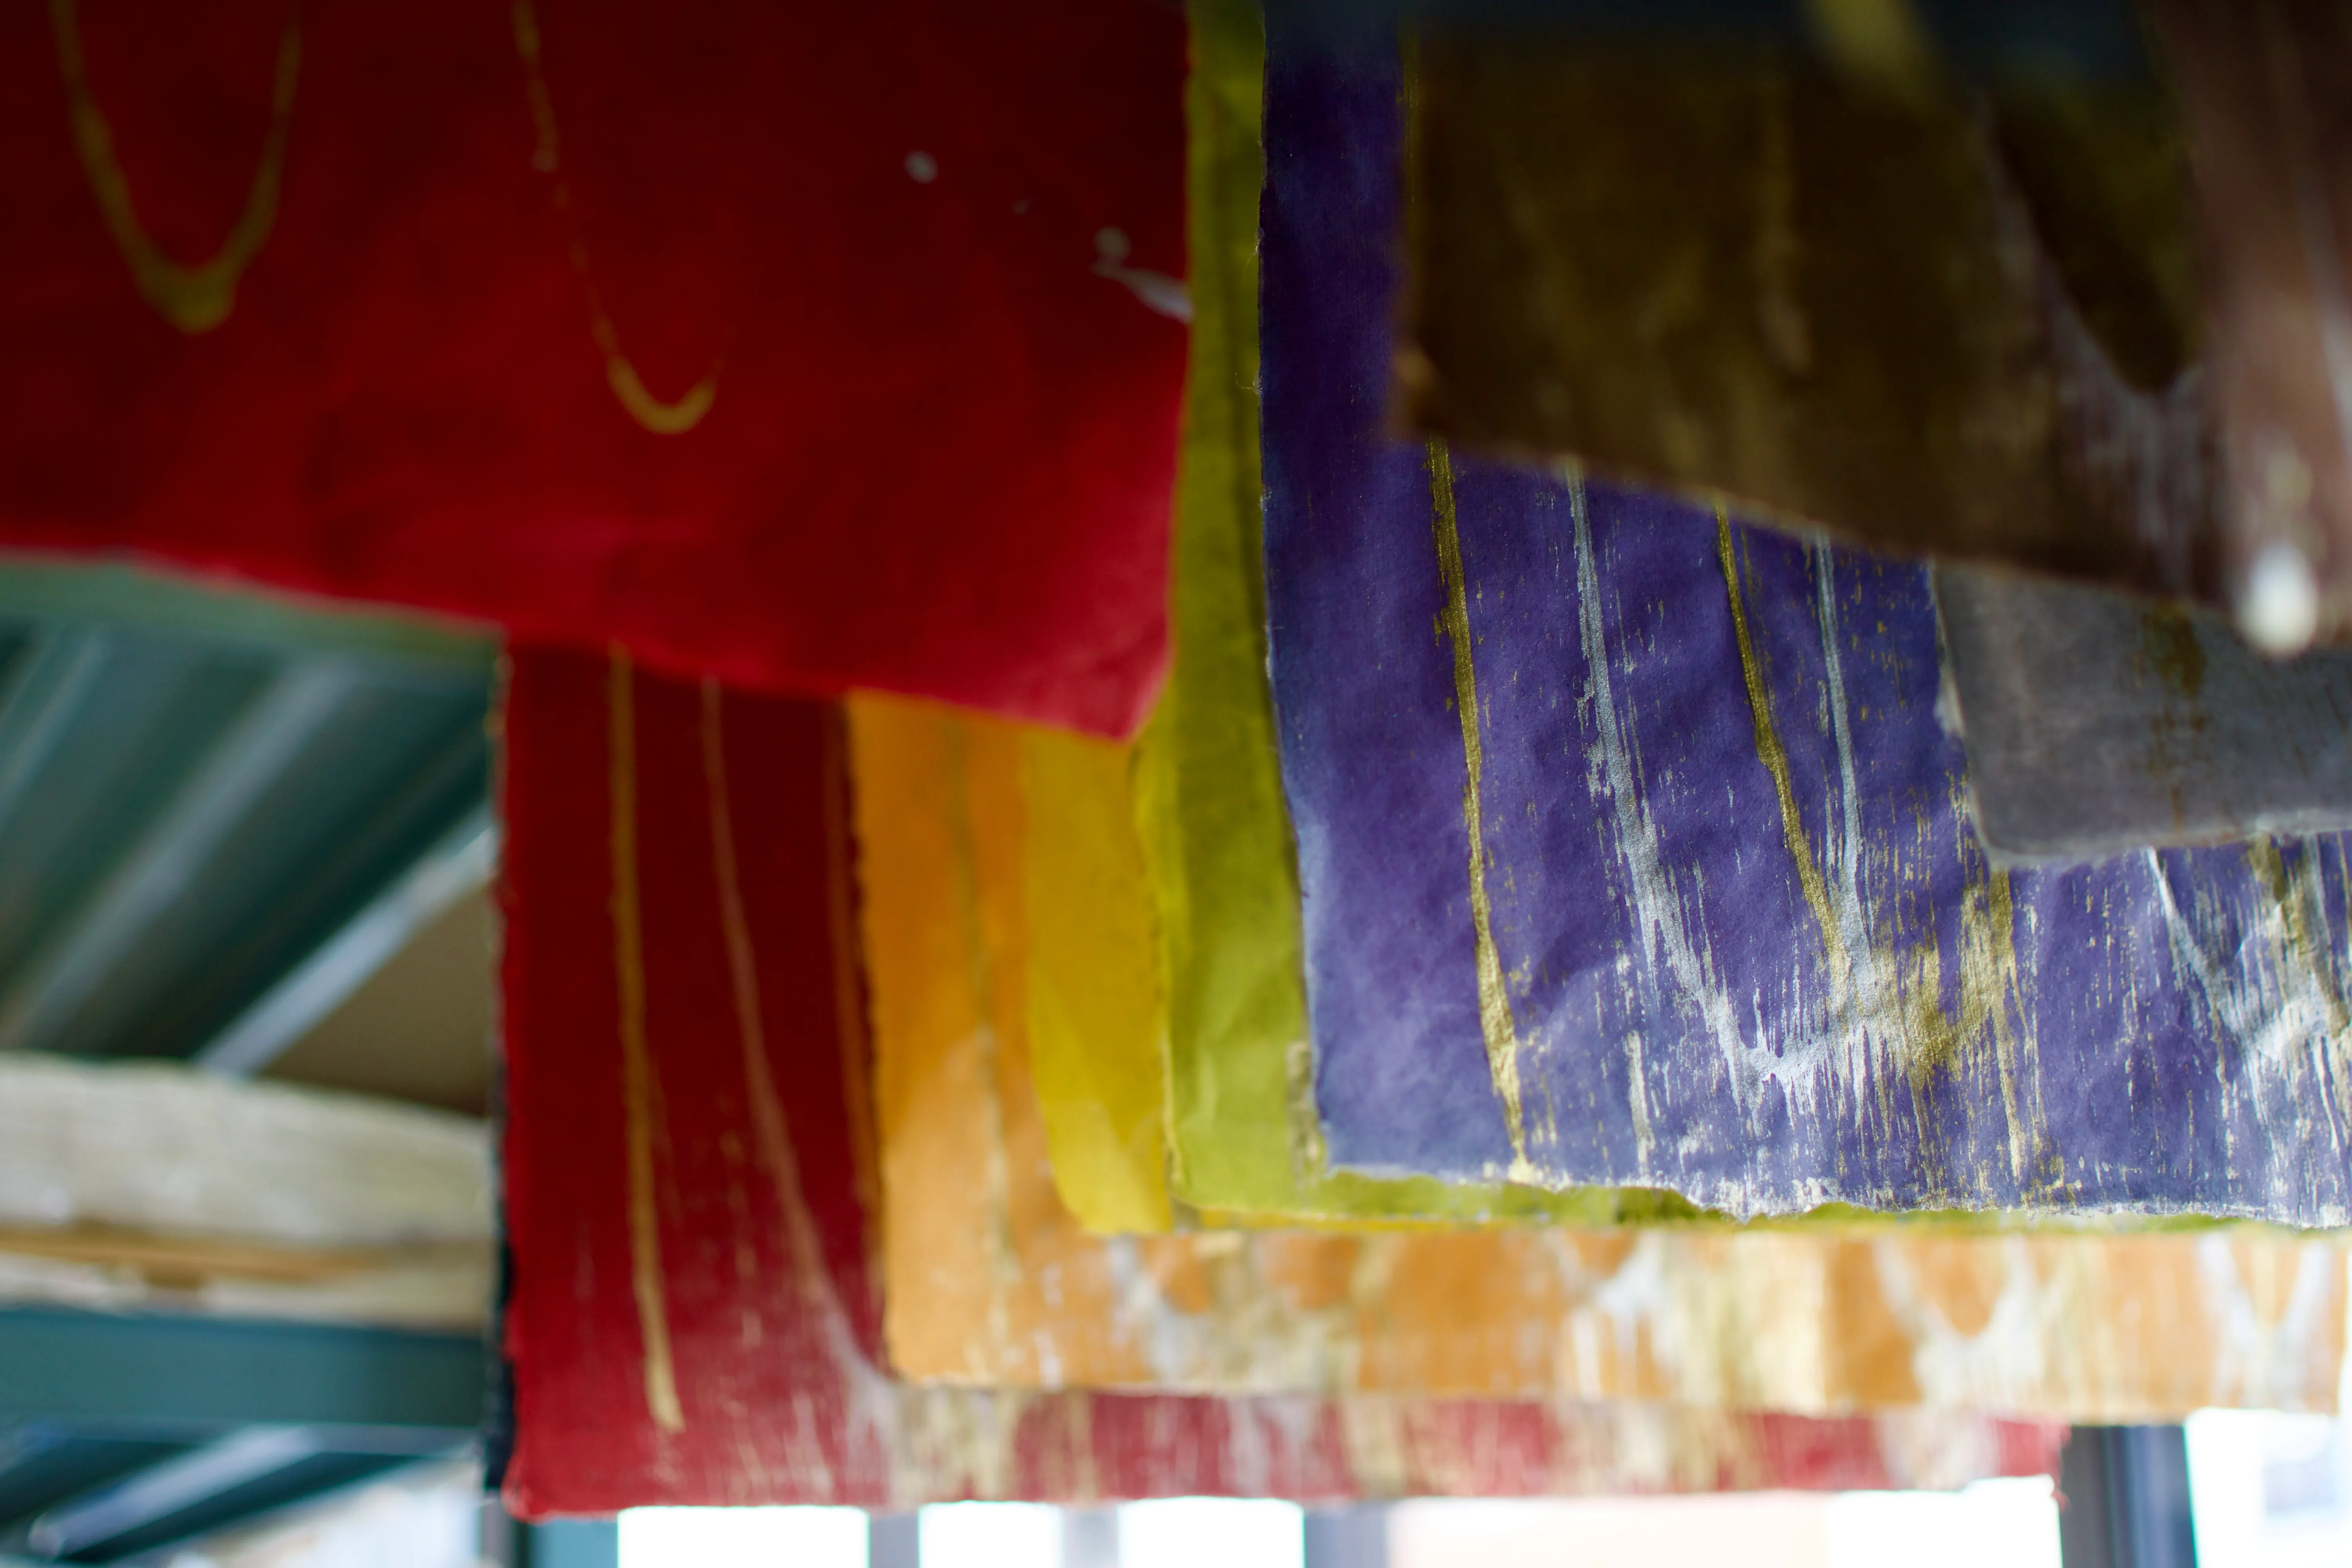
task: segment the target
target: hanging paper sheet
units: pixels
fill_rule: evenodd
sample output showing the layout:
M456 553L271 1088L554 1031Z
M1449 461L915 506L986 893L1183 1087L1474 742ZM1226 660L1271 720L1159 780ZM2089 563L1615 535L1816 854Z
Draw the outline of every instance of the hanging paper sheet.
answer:
M929 0L785 11L749 5L660 11L596 0L305 6L280 0L146 9L54 0L0 20L0 195L13 235L0 268L0 543L83 552L124 549L304 590L483 617L529 637L601 648L618 639L648 663L793 692L889 688L1116 734L1142 721L1163 665L1166 538L1183 352L1180 17L1150 5L1060 0L1007 9Z
M507 1131L504 1164L512 1276L503 1348L512 1366L517 1434L505 1495L524 1516L604 1513L643 1504L840 1503L898 1508L968 1494L1075 1501L1203 1492L1297 1497L1954 1486L1985 1476L2053 1470L2060 1429L1946 1413L1825 1421L1647 1405L1294 1397L1249 1400L919 1388L893 1377L878 1355L882 1285L853 922L837 718L830 710L635 676L625 663L526 650L517 653L505 713Z
M1381 423L1399 206L1400 73L1392 53L1340 55L1277 37L1269 72L1263 332L1271 659L1286 783L1298 835L1318 1104L1333 1161L1350 1169L1473 1180L1658 1184L1736 1213L1793 1213L1817 1204L2210 1213L2328 1226L2352 1219L2344 1089L2351 1036L2346 846L2335 837L2136 856L2064 872L2004 873L1987 865L1968 822L1961 745L1941 720L1935 617L1925 568L1747 530L1679 502L1386 440Z
M1051 991L1115 991L1128 967L1034 929L1039 869L1069 858L1024 856L1024 844L1066 834L1074 812L1066 783L1039 797L1031 734L925 707L862 698L850 704L861 888L876 1029L891 1362L911 1378L984 1385L1653 1399L1818 1414L1921 1405L2096 1422L2170 1419L2208 1405L2333 1408L2343 1358L2346 1250L2338 1242L2255 1229L2112 1237L2094 1233L1979 1234L1848 1216L1759 1232L1704 1222L1606 1232L1547 1229L1215 1232L1113 1237L1088 1235L1061 1192L1100 1200L1101 1166L1065 1169L1056 1098L1041 1099ZM1116 1081L1125 1051L1118 1038L1066 1040L1054 1048L1097 1053L1091 1082ZM1146 1013L1142 997L1097 1017Z
M1415 277L1399 384L1425 428L1467 443L1574 458L1608 471L1726 492L1769 515L1833 528L1864 543L1983 557L2232 607L2249 637L2279 652L2352 632L2352 447L2346 443L2343 342L2352 313L2344 281L2352 254L2352 41L2325 0L2116 0L2050 7L1816 5L1609 17L1475 2L1444 7L1447 29L1424 48L1418 163L1425 210L1411 232Z
M1709 28L1685 17L1471 19L1425 42L1414 89L1419 211L1408 232L1414 275L1398 384L1423 427L1465 445L1575 458L1603 473L1727 494L1766 517L1831 529L1864 544L1981 557L2175 595L2222 596L2221 530L2209 478L2189 172L2179 121L2127 0L2073 8L2061 27L1968 7L1876 6L1752 7Z
M1194 66L1186 98L1190 145L1188 260L1195 308L1171 585L1173 631L1170 681L1137 749L1136 808L1156 916L1166 996L1166 1093L1171 1182L1180 1197L1211 1208L1285 1206L1293 1187L1283 1063L1307 1038L1297 881L1274 747L1271 700L1265 686L1257 416L1256 260L1263 47L1257 8L1246 0L1212 0L1194 8Z
M1130 776L1165 999L1151 1043L1153 1060L1129 1069L1164 1075L1168 1182L1177 1198L1199 1212L1297 1219L1360 1217L1547 1218L1598 1223L1686 1205L1654 1195L1464 1188L1427 1179L1381 1181L1327 1169L1307 1088L1307 1018L1297 880L1266 680L1257 395L1257 259L1264 47L1257 7L1244 0L1220 0L1194 8L1194 68L1186 97L1191 136L1190 267L1196 306L1173 564L1173 670L1157 712L1138 744ZM1100 802L1056 800L1043 806L1048 830L1032 842L1033 854L1064 858L1063 823L1095 820ZM1036 1061L1051 1131L1062 1093L1058 1051L1044 1046ZM1087 790L1113 781L1053 769L1032 771L1032 788ZM1088 1189L1066 1168L1058 1138L1055 1160L1073 1197ZM1083 908L1050 930L1091 930ZM1099 1061L1112 1042L1097 1037L1087 1054ZM1096 1206L1080 1198L1076 1210L1094 1226ZM1133 1216L1097 1228L1139 1229Z

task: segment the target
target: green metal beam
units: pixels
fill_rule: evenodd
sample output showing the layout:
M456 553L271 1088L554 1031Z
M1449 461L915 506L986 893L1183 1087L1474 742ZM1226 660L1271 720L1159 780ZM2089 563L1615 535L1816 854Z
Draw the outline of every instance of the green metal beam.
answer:
M227 1076L248 1077L260 1072L331 1013L409 944L414 936L460 900L488 886L496 871L499 835L487 802L431 847L414 866L299 963L192 1058L197 1067Z
M213 740L203 760L70 919L47 937L39 954L0 1001L0 1049L54 1049L71 1037L77 1012L188 887L359 689L362 677L348 658L318 658L287 663L256 693L233 724Z
M467 1336L336 1325L261 1322L173 1314L116 1314L29 1308L0 1310L0 1421L55 1423L126 1430L214 1430L258 1423L402 1429L401 1437L426 1437L431 1428L461 1442L478 1430L484 1409L488 1362L484 1342Z

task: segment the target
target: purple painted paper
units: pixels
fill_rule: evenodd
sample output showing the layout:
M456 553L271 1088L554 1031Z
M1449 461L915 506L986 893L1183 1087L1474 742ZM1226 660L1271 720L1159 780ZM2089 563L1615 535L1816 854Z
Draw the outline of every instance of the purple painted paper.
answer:
M2190 1211L2338 1226L2352 1218L2346 1147L2352 887L2341 836L2134 855L2070 870L1996 871L1977 846L1924 567L1725 523L1685 503L1390 439L1386 422L1402 143L1396 59L1293 37L1276 20L1270 39L1261 321L1271 659L1285 779L1299 842L1318 1102L1334 1163L1381 1174L1665 1186L1736 1213L1788 1213L1818 1205ZM1475 689L1473 738L1460 720L1465 680Z

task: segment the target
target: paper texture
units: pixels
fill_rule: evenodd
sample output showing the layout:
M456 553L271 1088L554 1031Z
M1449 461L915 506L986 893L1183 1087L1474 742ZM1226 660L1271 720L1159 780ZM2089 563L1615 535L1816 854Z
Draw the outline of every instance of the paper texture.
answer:
M2326 0L2167 0L2071 9L2064 24L1975 8L1806 6L1801 13L1580 28L1567 14L1451 27L1421 48L1408 338L1395 381L1419 426L1469 447L1582 461L1601 474L1730 496L1757 517L1831 529L1859 543L2026 567L2222 608L2273 653L2343 638L2352 624L2352 444L2346 439L2352 246L2352 42Z
M1243 0L1210 0L1195 8L1194 69L1188 89L1190 273L1195 308L1171 572L1173 647L1170 681L1137 749L1138 818L1156 908L1166 988L1168 1130L1174 1189L1187 1202L1213 1208L1284 1207L1295 1195L1283 1063L1307 1038L1297 881L1273 740L1273 713L1265 683L1257 421L1256 262L1263 47L1256 8Z

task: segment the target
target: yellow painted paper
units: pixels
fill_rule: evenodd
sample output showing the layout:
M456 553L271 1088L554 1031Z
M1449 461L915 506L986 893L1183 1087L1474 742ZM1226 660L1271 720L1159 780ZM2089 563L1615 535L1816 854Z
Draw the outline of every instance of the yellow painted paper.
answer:
M1088 1231L1108 1234L1170 1229L1160 1045L1163 1016L1150 904L1134 826L1129 746L1034 728L1020 736L1023 775L1033 829L1024 839L1030 944L1028 1015L1034 1077L1056 1185L1065 1203Z
M909 1379L1013 1387L1123 1386L1224 1392L1301 1391L1650 1400L1812 1413L1938 1405L2075 1420L2155 1420L2212 1404L2330 1410L2343 1362L2347 1246L2342 1239L2244 1227L2164 1233L1954 1231L1851 1216L1750 1228L1709 1222L1597 1230L1559 1227L1215 1232L1114 1237L1090 1236L1055 1192L1045 1116L1033 1088L1026 835L1050 826L1024 787L1024 737L1007 726L906 702L860 699L850 705L865 922L882 1122L888 1344L894 1364Z

